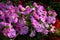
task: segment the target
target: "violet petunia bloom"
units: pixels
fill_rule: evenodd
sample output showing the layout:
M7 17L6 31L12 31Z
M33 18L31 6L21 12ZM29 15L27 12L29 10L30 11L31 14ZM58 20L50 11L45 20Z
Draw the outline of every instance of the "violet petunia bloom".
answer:
M21 27L21 28L19 32L20 35L24 35L28 33L28 29L30 29L26 26L25 26Z
M26 23L24 18L20 18L18 22L17 24L16 22L16 30L19 32L21 28L22 27L26 25Z
M29 36L31 37L34 37L36 35L36 31L34 30L32 31L31 32Z
M43 24L38 24L40 23L33 18L35 17L31 17L31 19L30 19L32 24L34 28L37 32L41 32L45 29Z
M13 15L13 13L9 15L7 15L9 23L10 22L11 23L12 22L17 23L18 21L18 16L15 12Z
M16 26L16 29L20 35L24 35L28 33L28 28L29 30L28 26L24 26L26 25L26 22L24 18L20 18Z
M16 29L17 31L20 35L24 35L28 33L28 29L30 29L26 26L24 26L16 25Z
M2 32L4 36L11 38L15 37L16 36L16 32L12 25L9 23L4 22L0 22L1 27L5 28L0 32Z
M50 24L54 24L56 22L56 18L54 17L52 17L48 16L47 18L47 22Z
M54 10L50 10L48 11L47 22L50 24L54 24L56 21L56 17L57 15L55 11Z
M33 26L36 31L46 35L47 33L48 35L49 29L48 31L45 27L49 28L48 27L48 24L47 26L42 23L40 25L38 21L37 21L32 17L31 16L31 21Z
M2 32L4 36L11 38L14 38L16 35L16 31L12 28L4 28Z
M52 17L56 17L57 15L55 11L53 10L49 10L48 13L48 15Z

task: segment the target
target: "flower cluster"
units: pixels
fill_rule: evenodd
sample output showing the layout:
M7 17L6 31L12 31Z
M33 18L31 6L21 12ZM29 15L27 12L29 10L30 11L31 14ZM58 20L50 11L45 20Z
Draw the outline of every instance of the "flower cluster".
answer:
M20 4L21 5L15 6L7 4L0 4L1 5L0 8L1 9L0 12L0 29L2 34L3 32L3 35L7 37L12 38L16 37L17 34L24 35L28 33L29 29L29 28L26 22L28 21L24 20L27 18L28 20L27 16L28 17L27 15L30 15L29 19L31 22L33 28L34 28L31 32L29 36L32 37L36 35L36 31L37 32L47 35L45 34L49 34L47 33L50 32L54 33L55 29L55 27L51 24L54 24L56 20L56 16L57 16L56 12L53 10L46 11L44 7L42 5L38 5L38 4L34 2L33 5L33 7L28 6L24 7ZM4 5L5 5L5 6L4 7Z
M33 13L33 17L32 15L30 19L31 21L33 26L36 31L41 33L44 34L48 34L48 32L50 32L54 33L55 29L55 27L51 24L54 24L55 23L57 14L56 13L54 10L50 10L47 12L42 5L39 5L35 3L33 3L34 7ZM49 29L49 30L48 31L48 29Z

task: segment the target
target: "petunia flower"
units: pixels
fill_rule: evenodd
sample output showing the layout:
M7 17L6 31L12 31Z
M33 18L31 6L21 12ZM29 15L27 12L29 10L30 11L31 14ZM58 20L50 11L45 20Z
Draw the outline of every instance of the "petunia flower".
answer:
M15 13L13 13L8 15L7 14L8 20L10 23L17 23L18 21L18 15Z
M11 38L14 38L16 35L16 31L12 28L4 28L2 32L4 36Z
M52 17L56 17L57 15L55 11L53 10L49 10L48 13L48 15Z
M56 22L56 18L54 17L52 17L48 16L47 18L47 22L50 24L54 24Z
M30 19L34 29L38 32L41 32L45 29L43 24L39 24L39 22L38 22L33 18L35 17L31 17L31 19Z
M33 32L32 30L29 36L31 37L34 37L36 34L37 33L33 30Z

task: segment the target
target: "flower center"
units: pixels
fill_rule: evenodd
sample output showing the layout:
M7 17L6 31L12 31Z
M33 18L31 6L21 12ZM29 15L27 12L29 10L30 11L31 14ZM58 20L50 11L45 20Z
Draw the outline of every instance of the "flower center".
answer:
M53 16L53 14L50 14L50 16Z
M14 19L14 16L11 17Z

